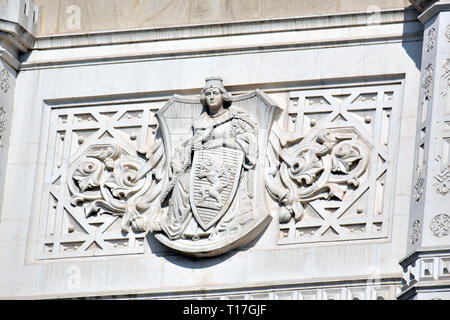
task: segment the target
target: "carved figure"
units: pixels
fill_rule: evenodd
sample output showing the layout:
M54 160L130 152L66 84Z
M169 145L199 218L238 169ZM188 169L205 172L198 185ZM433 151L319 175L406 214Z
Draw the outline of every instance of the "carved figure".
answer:
M221 78L208 78L205 86L201 93L200 100L204 108L203 113L193 123L193 134L191 138L183 143L178 149L182 151L180 156L172 160L172 170L173 174L163 195L162 202L167 204L169 208L166 215L161 222L161 228L171 240L191 238L195 240L216 235L220 223L216 225L225 214L229 218L238 219L238 216L248 215L251 220L252 207L251 202L251 191L246 187L252 177L250 173L254 168L256 159L258 155L257 134L257 124L245 111L231 105L231 95L224 89ZM229 210L238 189L247 195L246 199L240 199L241 205L243 200L249 205L237 215L234 209Z

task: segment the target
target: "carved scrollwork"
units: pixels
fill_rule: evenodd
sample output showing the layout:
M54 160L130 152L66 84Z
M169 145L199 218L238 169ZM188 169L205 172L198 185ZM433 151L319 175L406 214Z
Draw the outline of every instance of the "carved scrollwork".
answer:
M163 144L155 144L154 150L149 153L151 159L147 165L143 159L136 156L126 156L117 143L109 143L92 145L83 155L75 166L68 185L71 196L71 205L76 206L82 206L87 218L93 215L110 214L122 216L122 231L129 232L130 228L136 232L144 232L147 228L146 216L141 214L148 208L150 204L162 191L156 186L161 177L157 172L157 167L161 162L163 154L157 151Z
M421 224L419 220L415 220L411 227L410 235L409 236L410 242L411 244L415 244L419 239L421 232Z
M430 63L425 67L422 82L422 86L424 94L425 99L429 98L430 97L433 80L433 65Z
M450 188L450 166L447 166L439 173L434 177L436 179L435 188L436 186L436 191L442 195L445 195L449 192Z
M2 148L4 147L4 143L6 132L6 112L3 107L0 107L0 148Z
M271 197L279 202L281 206L280 222L288 222L293 218L297 221L301 219L303 214L303 204L319 199L330 199L334 197L339 200L343 200L349 187L358 187L360 183L359 179L367 169L369 158L369 150L367 146L356 139L356 134L345 129L337 129L321 130L312 140L299 142L302 138L289 137L286 133L281 132L278 128L274 128L274 133L270 139L270 148L267 156L266 171L266 187Z
M10 87L10 78L9 73L5 70L7 69L3 69L0 73L0 89L6 94Z
M449 85L450 85L450 59L447 59L445 64L442 66L443 72L441 77L440 86L440 93L443 97L444 96L447 94Z
M415 201L419 201L421 198L424 191L425 178L424 177L423 171L421 168L420 171L418 173L416 181L414 185L414 199Z
M436 40L436 31L434 27L427 32L427 38L425 46L426 51L429 52L432 50L435 44Z

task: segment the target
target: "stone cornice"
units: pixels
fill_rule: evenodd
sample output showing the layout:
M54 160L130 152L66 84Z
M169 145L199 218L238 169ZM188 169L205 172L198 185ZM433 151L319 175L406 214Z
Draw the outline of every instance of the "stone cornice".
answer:
M381 24L400 23L417 20L417 11L409 9L393 9L379 12L379 19L376 23L370 20L372 13L362 12L301 17L281 18L266 20L244 21L221 23L214 23L165 27L122 30L106 31L40 36L36 37L35 49L46 49L84 47L106 45L136 43L158 41L237 35L309 30L327 29Z
M412 5L420 12L422 12L424 11L430 6L438 0L409 0Z
M423 25L427 22L437 14L440 12L445 11L450 11L450 2L436 2L434 3L428 7L426 9L418 18L418 19Z
M20 68L20 63L19 58L20 54L25 53L33 48L35 39L35 35L38 32L40 19L40 7L34 4L34 0L18 0L16 1L10 1L0 5L0 12L1 16L0 23L0 58L17 70Z

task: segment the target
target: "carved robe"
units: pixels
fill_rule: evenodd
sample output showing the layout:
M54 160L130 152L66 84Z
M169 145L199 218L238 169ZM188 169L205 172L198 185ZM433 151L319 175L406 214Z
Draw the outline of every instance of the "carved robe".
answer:
M193 123L193 137L178 147L182 155L179 159L180 164L174 166L175 171L178 171L169 183L169 189L164 196L168 198L168 209L161 222L161 227L170 239L188 239L197 240L201 238L217 236L221 232L232 232L239 229L241 225L252 219L252 193L253 173L258 155L257 132L257 124L245 111L231 105L224 113L214 118L210 116L205 112ZM212 227L205 231L200 227L193 214L189 197L190 187L190 171L194 153L201 149L210 150L222 147L230 148L244 151L244 160L241 171L235 173L239 179L239 184L234 200L222 218ZM214 163L209 165L214 167Z

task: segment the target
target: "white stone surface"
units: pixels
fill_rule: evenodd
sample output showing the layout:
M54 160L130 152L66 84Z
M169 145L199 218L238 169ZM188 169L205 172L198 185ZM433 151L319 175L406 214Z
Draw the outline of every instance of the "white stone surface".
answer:
M394 299L401 280L402 269L398 263L405 255L414 160L411 154L414 149L422 41L422 27L409 10L384 13L385 23L380 25L368 25L349 22L349 15L332 17L341 24L340 28L329 28L322 17L305 18L311 23L317 22L317 29L311 31L299 30L284 20L283 30L270 33L253 32L228 36L207 25L202 28L216 32L210 37L123 44L116 44L122 35L133 35L132 31L103 34L65 36L64 48L56 46L49 37L36 40L44 46L46 50L35 50L23 61L15 89L14 115L12 119L8 159L1 216L0 267L8 272L0 274L0 298L24 298L141 295L145 297L168 297L183 296L193 288L207 292L210 297L222 296L218 291L227 289L225 296L250 298L262 294L274 299L283 293L281 289L269 289L284 284L288 289L287 295L297 299L311 297L323 300L332 296L338 299L351 298L353 294L363 299L377 299L377 289L385 299ZM244 247L214 258L194 259L177 254L162 245L150 233L143 238L143 247L138 250L92 250L86 254L70 253L53 257L44 253L46 243L45 228L49 214L48 190L51 186L51 159L57 151L56 133L67 129L53 120L61 115L148 109L156 111L174 94L197 96L207 76L221 75L227 90L236 95L260 88L284 110L289 110L292 98L304 96L318 97L327 94L353 94L391 91L395 93L390 120L389 142L390 146L389 177L390 192L385 193L384 229L381 236L355 237L279 245L280 221L274 218L256 240ZM81 44L91 38L101 41L99 46ZM375 278L383 283L374 288L366 282ZM287 129L288 114L284 113L280 125ZM67 154L63 162L70 163L71 154ZM375 199L373 195L366 206L372 206ZM363 121L357 128L361 130L368 124ZM330 288L332 281L344 282ZM399 23L399 16L405 17L406 23ZM61 191L66 185L63 178L60 182ZM351 280L358 281L358 286L350 286ZM90 125L86 121L81 129L88 129ZM376 159L371 159L373 168L377 167ZM72 41L77 44L72 48L66 46ZM381 104L374 108L379 111L385 106ZM190 32L188 27L177 32Z

